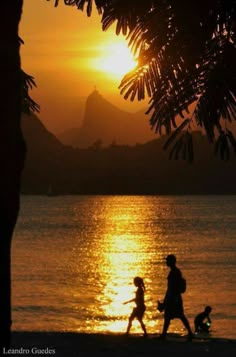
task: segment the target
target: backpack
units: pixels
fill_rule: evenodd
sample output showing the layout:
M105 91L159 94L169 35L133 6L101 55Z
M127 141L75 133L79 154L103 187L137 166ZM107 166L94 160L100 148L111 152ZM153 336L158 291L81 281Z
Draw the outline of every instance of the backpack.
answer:
M180 293L185 293L187 287L187 283L185 278L181 277L179 281L179 289Z

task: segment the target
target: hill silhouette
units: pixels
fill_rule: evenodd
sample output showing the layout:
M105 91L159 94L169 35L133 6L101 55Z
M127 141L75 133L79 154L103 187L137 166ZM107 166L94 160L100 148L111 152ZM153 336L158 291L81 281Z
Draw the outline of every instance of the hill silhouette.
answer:
M107 146L114 142L120 145L134 145L137 143L143 143L155 138L155 133L151 131L148 121L148 117L145 115L144 110L134 113L130 113L120 109L108 101L95 89L88 97L85 106L84 118L81 128L74 128L67 130L59 135L57 136L62 143L76 147L85 148L92 145L99 140L103 146Z
M28 115L24 114L22 116L22 130L27 146L27 154L24 171L22 177L22 191L34 193L43 192L45 193L55 173L62 171L64 166L61 162L61 158L64 157L68 149L71 152L70 148L66 148L51 132L49 132L35 114Z
M209 147L206 137L198 132L194 133L195 153L195 164L189 164L183 160L173 161L168 160L168 153L162 150L167 137L162 137L143 144L132 146L113 144L106 148L92 146L87 149L76 149L64 145L47 130L35 115L22 117L22 128L28 148L28 153L22 179L22 192L29 194L46 194L49 186L53 188L54 192L60 194L236 194L236 172L235 157L226 163L213 156L213 147Z

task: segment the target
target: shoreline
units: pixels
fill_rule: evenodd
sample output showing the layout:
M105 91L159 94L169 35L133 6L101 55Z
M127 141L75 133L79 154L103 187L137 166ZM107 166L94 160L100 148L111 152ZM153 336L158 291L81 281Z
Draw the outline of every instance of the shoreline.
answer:
M166 341L161 341L158 334L151 334L144 338L140 335L131 334L127 336L123 334L110 334L106 333L92 334L68 332L20 332L14 331L12 334L12 344L10 350L3 351L3 355L10 356L48 356L69 357L73 356L86 357L124 357L137 356L141 357L162 356L168 357L169 356L181 357L185 356L198 357L232 357L236 355L236 340L224 338L200 337L194 338L192 342L187 342L187 337L173 334L167 335Z

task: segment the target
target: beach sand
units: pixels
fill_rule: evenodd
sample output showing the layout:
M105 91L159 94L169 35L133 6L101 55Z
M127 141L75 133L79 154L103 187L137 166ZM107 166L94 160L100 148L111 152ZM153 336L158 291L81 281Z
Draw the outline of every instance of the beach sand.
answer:
M163 341L159 340L157 335L150 335L146 337L136 335L132 335L127 336L119 334L92 334L48 332L13 332L11 350L4 351L3 355L20 356L47 356L70 357L74 356L83 357L140 357L147 357L151 356L166 357L170 356L179 357L189 356L194 357L236 357L236 340L209 338L195 339L191 342L187 342L187 338L176 335L168 335L167 340Z

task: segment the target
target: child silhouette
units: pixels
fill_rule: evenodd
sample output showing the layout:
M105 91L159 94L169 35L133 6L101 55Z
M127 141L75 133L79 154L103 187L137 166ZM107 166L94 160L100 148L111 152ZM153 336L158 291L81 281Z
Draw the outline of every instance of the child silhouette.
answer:
M198 314L195 318L194 322L195 328L195 332L208 332L210 328L211 322L210 316L209 316L212 310L213 309L209 306L206 306L204 311Z
M125 302L124 304L126 304L131 302L135 302L136 306L133 310L129 318L126 334L129 334L132 325L132 321L136 318L140 323L142 329L144 333L144 336L147 336L146 328L143 322L143 316L146 309L146 307L144 301L144 296L145 286L142 278L140 277L135 277L133 281L135 286L137 287L135 298Z

